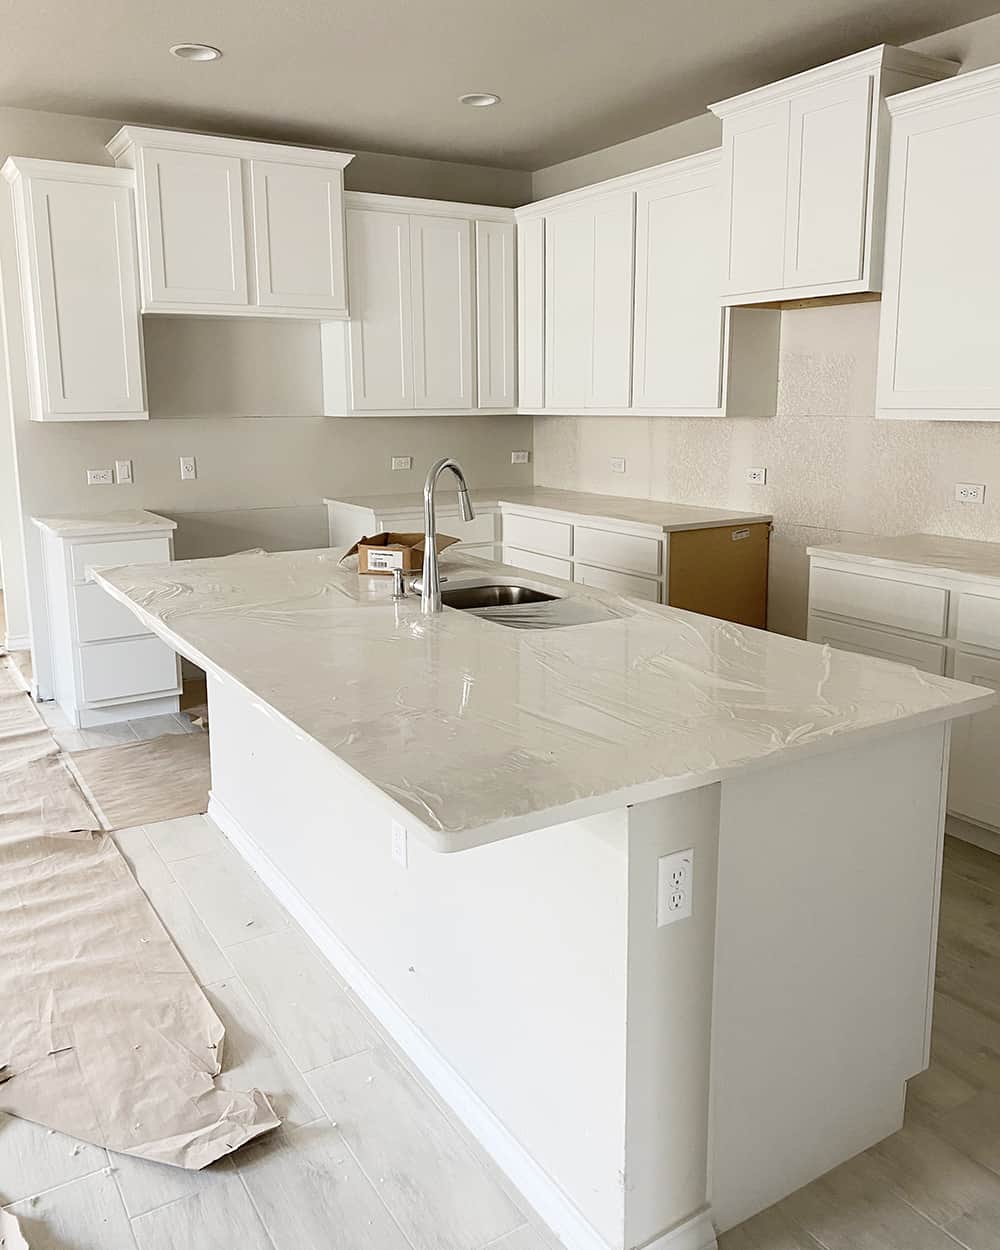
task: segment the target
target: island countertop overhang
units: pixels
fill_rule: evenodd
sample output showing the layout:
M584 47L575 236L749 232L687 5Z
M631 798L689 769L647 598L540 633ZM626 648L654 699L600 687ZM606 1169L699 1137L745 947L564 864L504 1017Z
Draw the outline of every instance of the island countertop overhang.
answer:
M339 564L340 550L265 554L97 570L94 578L165 642L215 677L241 687L254 701L331 755L337 766L379 793L390 813L441 851L454 851L724 780L739 773L979 711L996 701L994 692L900 666L546 578L559 594L596 600L613 612L608 622L535 632L508 629L455 610L422 618L416 598L393 605L387 578L361 577ZM455 555L448 561L452 574L498 572L502 566Z

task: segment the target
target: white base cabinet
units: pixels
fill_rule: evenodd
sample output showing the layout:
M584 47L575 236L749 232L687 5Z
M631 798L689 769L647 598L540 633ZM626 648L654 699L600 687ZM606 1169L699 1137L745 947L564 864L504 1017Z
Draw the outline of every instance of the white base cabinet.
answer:
M894 563L880 557L877 564L836 548L811 548L808 637L813 642L907 664L918 670L1000 690L1000 576L977 581L974 574L959 576L929 564L924 567L909 561ZM953 722L948 812L979 826L1000 832L1000 711L992 709ZM957 550L967 546L974 568L978 550L988 545L954 540L949 544Z
M110 515L95 529L95 518L34 518L42 539L54 697L72 725L81 728L179 711L180 673L177 654L141 626L136 617L87 577L92 567L169 562L172 558L172 532L177 525L166 518L142 512Z
M881 308L876 413L878 417L931 420L1000 420L1000 310L997 299L997 278L1000 273L1000 167L995 156L1000 144L1000 66L989 67L888 101L893 120L889 180L884 292Z
M723 123L723 161L724 203L718 244L723 256L721 283L723 303L734 305L881 290L889 121L885 98L955 74L957 64L883 45L710 106Z
M107 146L117 164L135 171L143 312L238 316L345 318L347 313L343 211L343 170L353 157L348 154L137 127L124 127Z
M133 176L130 171L17 157L8 159L2 170L13 191L22 304L29 365L30 417L39 421L126 420L147 419L133 201Z

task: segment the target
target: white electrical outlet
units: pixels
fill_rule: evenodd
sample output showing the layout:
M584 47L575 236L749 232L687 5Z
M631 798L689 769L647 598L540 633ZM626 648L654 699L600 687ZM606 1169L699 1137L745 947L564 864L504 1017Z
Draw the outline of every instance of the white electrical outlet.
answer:
M657 926L661 927L692 916L693 886L693 848L662 856L658 860L657 895Z
M131 459L125 460L117 460L115 464L115 477L117 484L121 485L128 484L133 484L133 467Z
M192 456L183 456L179 458L180 470L180 480L184 481L195 480L197 477L197 469L196 458Z
M762 466L760 467L751 467L746 470L746 480L749 484L756 485L762 485L766 484L767 478L767 468Z
M529 463L530 457L529 451L525 450L515 450L511 452L511 464L525 464Z
M91 469L87 471L87 485L114 485L114 471L111 469Z
M391 459L391 470L395 471L412 470L412 456L393 456Z
M958 483L955 486L955 499L961 502L982 504L985 500L985 492L986 488L984 484Z
M621 473L626 473L626 458L622 457L613 457L610 461L610 467L612 472Z
M392 821L392 828L391 853L393 861L405 868L408 864L408 841L406 828L398 822Z

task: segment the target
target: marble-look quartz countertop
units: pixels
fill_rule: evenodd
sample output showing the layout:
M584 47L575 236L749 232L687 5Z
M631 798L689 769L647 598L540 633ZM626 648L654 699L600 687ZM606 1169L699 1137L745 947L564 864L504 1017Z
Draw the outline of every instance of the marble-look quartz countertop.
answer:
M237 683L275 714L323 746L384 797L396 816L442 851L460 849L707 784L761 766L952 718L991 705L995 693L906 667L494 565L450 552L441 557L452 587L464 576L502 573L604 606L609 620L553 630L520 631L455 610L422 617L416 596L393 604L389 578L363 577L338 563L341 549L291 553L253 553L161 565L99 570L95 579L167 643L212 674Z
M902 569L920 573L930 570L960 579L986 580L1000 582L1000 542L996 543L917 533L890 537L853 535L838 543L807 548L809 556L822 557L826 556L858 563Z
M95 514L71 514L31 518L34 524L62 538L94 537L125 532L171 531L177 528L176 521L144 510L134 510Z
M469 491L475 507L495 507L504 504L528 509L535 508L558 511L574 517L595 520L605 519L645 526L660 532L667 532L772 521L771 515L680 504L664 501L586 493L541 487L514 488L493 487ZM422 513L422 495L418 492L362 496L330 497L324 499L324 503L345 505L375 512L407 512ZM444 482L438 492L438 511L457 501L449 482Z

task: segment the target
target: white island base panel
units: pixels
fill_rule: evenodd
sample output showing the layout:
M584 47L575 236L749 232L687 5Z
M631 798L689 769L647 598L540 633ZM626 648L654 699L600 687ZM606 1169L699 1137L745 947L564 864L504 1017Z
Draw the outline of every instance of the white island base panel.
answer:
M392 811L371 787L345 773L331 754L225 677L209 679L213 786L210 814L427 1079L571 1250L705 1250L726 1230L900 1127L907 1079L927 1066L949 730L936 724L445 856L410 835L405 866L392 857ZM689 847L694 853L693 916L657 926L657 859Z

